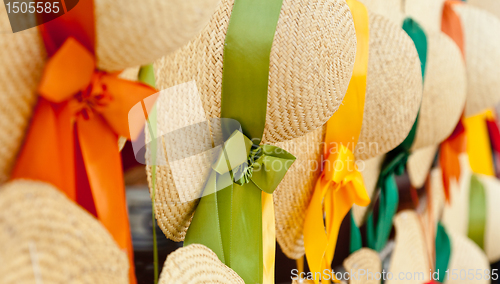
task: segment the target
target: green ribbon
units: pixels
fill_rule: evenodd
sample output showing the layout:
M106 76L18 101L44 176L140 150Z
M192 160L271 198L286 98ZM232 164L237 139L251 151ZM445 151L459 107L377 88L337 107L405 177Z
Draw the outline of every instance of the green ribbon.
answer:
M201 199L185 238L185 245L196 243L204 244L215 252L221 261L233 269L247 283L262 283L263 275L262 222L262 191L272 193L296 157L277 147L269 145L256 146L261 142L264 130L266 115L270 54L274 36L282 5L282 0L235 0L225 40L221 97L221 117L235 120L241 125L242 133L226 124L222 125L225 141L223 153L215 164L204 188L204 195ZM243 140L247 152L242 154L236 145L241 145ZM221 184L231 184L220 190Z
M244 134L252 140L255 144L259 144L263 134L266 116L270 53L283 0L235 0L226 36L223 60L223 68L221 100L221 118L233 118L240 123ZM232 130L225 135L231 134Z
M399 199L398 189L395 176L403 174L407 163L416 134L417 126L418 128L419 112L415 121L408 135L400 145L388 153L384 161L377 185L381 188L379 199L379 209L376 227L374 229L373 212L370 212L367 221L367 243L368 247L377 251L381 251L385 246L388 240L392 227L392 220L397 210ZM419 24L410 18L406 18L403 23L403 29L410 37L413 41L417 50L421 64L422 77L424 80L427 57L427 39L423 30ZM358 233L359 229L355 224L351 228L351 239Z
M470 182L469 205L468 237L472 240L482 249L484 249L484 235L486 223L487 210L486 197L486 191L484 186L476 175L472 175Z
M448 268L451 252L451 244L450 239L443 225L439 221L437 228L435 243L436 255L436 260L435 271L439 271L437 282L444 283L446 276L446 271Z
M156 186L156 155L153 154L151 157L152 161L152 204L152 213L153 247L154 280L154 284L158 283L158 277L159 273L158 264L158 252L156 230L155 206ZM153 65L149 64L141 67L138 74L138 81L142 82L156 89L156 82L155 78ZM156 120L157 116L156 107L156 103L150 112L148 116L147 126L149 127L149 132L151 136L151 140L150 145L151 153L156 153L157 145L154 133L156 133Z
M201 199L185 239L185 246L194 243L200 243L214 251L222 262L232 268L247 283L262 283L262 224L261 191L272 194L295 159L293 155L277 147L269 145L254 146L250 140L239 131L235 131L225 143L221 154L212 167L212 171L204 189L205 196ZM241 141L243 141L246 149L247 158L241 159ZM231 184L220 190L218 183Z

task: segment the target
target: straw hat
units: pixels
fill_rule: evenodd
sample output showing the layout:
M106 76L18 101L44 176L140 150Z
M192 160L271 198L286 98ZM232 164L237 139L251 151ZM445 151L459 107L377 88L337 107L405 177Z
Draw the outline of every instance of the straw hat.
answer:
M426 29L428 46L425 79L417 132L412 148L413 153L410 157L407 166L410 179L413 186L418 187L422 186L432 164L435 154L434 148L451 134L462 112L465 103L466 93L466 75L465 66L460 51L454 42L447 36L440 32L443 0L435 1L427 0L425 4L420 1L409 1L393 0L388 2L381 0L361 0L369 9L385 15L396 24L401 25L405 16L404 11ZM375 185L381 168L374 165L382 163L379 159L380 163L372 162L370 167L362 172L366 183ZM369 207L362 207L353 205L353 216L357 224L361 225ZM376 188L367 187L368 194L372 195Z
M270 65L266 123L263 139L264 143L280 142L301 136L323 125L339 106L347 89L354 63L356 39L352 17L345 1L339 0L327 1L323 0L301 1L284 0L270 55ZM233 0L223 0L210 22L200 35L178 51L155 62L157 84L160 89L168 89L184 88L186 82L195 86L193 91L178 92L173 96L160 96L157 102L158 112L158 128L160 132L167 133L192 124L220 117L222 66L224 42ZM183 240L198 201L182 202L184 181L174 180L172 171L177 169L168 165L156 166L156 215L160 226L168 238L177 241ZM166 151L164 138L163 153L170 155L179 154ZM202 114L192 110L201 104ZM151 187L151 166L147 167ZM185 150L189 152L195 150L188 144ZM186 183L193 183L193 177L189 176ZM199 96L189 97L198 89ZM196 132L193 137L199 138L200 133ZM198 183L202 184L206 181L201 178ZM207 147L211 148L211 142L207 141ZM199 192L195 192L192 196L199 196ZM180 84L184 84L175 88L169 88ZM194 162L195 169L200 167ZM194 139L183 139L190 142Z
M467 70L467 78L468 90L466 108L466 116L471 116L497 104L500 100L500 94L498 90L500 87L500 71L497 67L500 63L500 19L486 11L480 9L470 5L463 4L461 5L454 5L455 10L461 18L464 35L465 55Z
M184 44L204 27L218 4L219 0L203 0L187 1L173 0L148 2L148 4L131 0L121 1L119 6L116 1L108 0L94 0L96 25L96 50L98 67L104 70L113 71L124 69L129 67L147 64L164 55L175 50ZM36 90L43 71L46 55L44 44L36 28L26 30L13 34L4 5L0 5L0 73L0 143L3 147L0 151L0 184L8 179L31 117L32 109L37 99Z
M500 4L498 1L492 0L467 0L467 4L475 6L494 15L498 18L500 18Z
M390 150L402 142L412 127L420 104L422 88L420 68L420 64L416 50L411 40L402 29L383 17L369 12L370 32L370 43L365 105L361 133L355 152L357 160L378 156ZM320 173L321 158L326 125L303 137L277 144L282 148L296 156L296 160L274 194L276 225L277 229L276 234L278 242L286 255L291 258L297 259L304 254L303 235L303 225L307 208L313 192L316 181ZM362 168L364 162L358 162L358 166Z
M382 272L382 264L379 255L376 251L367 248L363 248L353 253L346 258L343 263L345 270L350 273L351 278L349 282L351 284L377 284L382 282L374 278L370 278L366 277L367 272ZM365 276L353 278L353 274L359 275L361 270L365 269Z
M105 228L92 216L69 200L55 188L49 184L23 180L18 180L4 185L0 190L0 264L0 282L5 284L16 283L68 283L77 281L79 283L128 283L128 260L125 252L121 251Z
M463 236L467 236L468 229L469 211L470 180L472 172L468 163L468 159L466 154L460 156L461 176L458 185L456 183L450 188L451 200L451 204L446 204L443 211L443 223L449 231ZM500 258L500 245L497 241L500 236L500 221L495 217L500 215L500 209L497 203L500 198L500 181L493 177L481 175L477 175L484 186L486 191L486 222L484 236L484 250L490 263L497 262ZM442 182L440 169L435 169L431 177L432 179L433 191L443 191L442 186Z
M420 284L430 280L430 276L429 272L434 269L432 260L433 256L427 252L427 245L421 221L416 212L408 209L397 214L394 220L396 232L396 244L392 253L391 264L389 270L393 275L393 279L385 282L389 284L394 283L401 283L398 277L402 272L407 277L411 274L413 280L406 279L404 283L411 283ZM468 271L468 269L479 269L483 272L489 269L489 265L485 255L475 243L461 235L448 231L451 245L451 250L450 261L448 267L451 272L455 269ZM444 283L469 283L471 280L463 279L454 280L449 279ZM475 279L474 283L490 283L485 279ZM420 276L425 278L416 279L416 274L421 272ZM436 200L437 204L443 204L444 200L440 203ZM431 241L434 241L434 234Z
M159 284L192 284L211 283L244 284L244 282L235 272L220 261L216 254L207 247L199 244L193 244L186 247L180 248L168 256L159 279Z

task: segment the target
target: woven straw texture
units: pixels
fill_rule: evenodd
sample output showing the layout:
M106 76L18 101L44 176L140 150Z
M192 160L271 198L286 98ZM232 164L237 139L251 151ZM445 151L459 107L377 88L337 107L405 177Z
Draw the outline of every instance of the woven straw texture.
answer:
M177 0L151 0L145 1L123 0L118 4L113 0L95 0L96 35L98 66L103 69L110 71L122 70L128 67L147 64L179 48L185 44L205 27L213 13L219 3L219 0L193 0L189 1Z
M407 170L410 181L412 186L416 188L421 188L425 182L434 160L438 148L437 144L436 146L431 146L415 150L411 155L408 160L407 165Z
M412 126L422 99L422 82L420 64L416 50L412 41L400 27L393 24L382 16L370 13L370 42L365 109L359 141L355 151L356 158L364 160L388 152L401 143L407 135Z
M46 56L42 41L36 29L32 29L12 34L4 4L0 7L0 93L0 146L0 184L6 181L10 175L16 157L20 148L31 117L31 110L36 101L36 96L35 91L42 72L45 59Z
M299 137L324 124L339 106L347 89L353 67L356 39L351 15L345 2L337 0L331 1L318 0L310 1L298 1L284 0L270 56L269 88L264 142L277 142ZM231 11L234 0L223 0L219 8L213 16L209 24L201 34L178 51L155 62L158 88L164 89L193 80L196 82L208 118L220 117L220 106L224 40Z
M159 280L159 284L233 284L244 283L244 281L232 270L221 262L215 253L205 246L198 244L193 244L186 247L178 249L169 255L165 263Z
M467 78L468 89L467 94L466 117L478 113L486 108L492 107L500 101L500 79L500 70L498 67L500 64L500 19L485 11L469 5L455 5L454 7L461 19L464 32L465 50L466 54Z
M267 111L263 142L276 142L299 137L323 125L337 109L344 96L352 72L356 42L351 15L345 2L339 0L331 1L316 0L312 1L298 1L284 0L271 52ZM195 121L220 117L220 98L224 40L233 1L224 0L208 25L199 36L175 53L155 62L158 88L164 89L186 82L195 82L205 114L200 118L196 117ZM157 166L156 212L160 226L168 238L177 241L183 240L197 202L180 203L181 197L173 182L172 170L169 165ZM159 110L158 126L167 134L170 125L184 125L194 117L175 117ZM151 167L147 169L151 187ZM160 97L158 104L169 104ZM195 151L187 144L186 151ZM164 144L163 152L169 153Z
M0 264L0 283L6 284L13 283L66 283L128 283L128 263L126 254L120 249L106 230L96 219L69 200L55 188L50 185L44 183L21 180L4 185L0 192Z
M370 157L380 155L390 150L403 141L410 129L417 114L421 96L421 78L418 58L414 45L404 32L381 16L370 13L370 49L367 79L367 89L363 121L360 140L355 151L359 153L358 157ZM276 234L278 242L286 255L291 258L297 259L304 254L303 239L302 233L306 210L313 192L316 180L320 173L321 158L326 125L319 129L300 138L278 144L278 146L288 151L296 156L296 160L274 194L276 222L277 229ZM376 182L375 178L373 189Z
M413 150L429 146L438 144L447 138L453 131L463 111L467 92L466 75L465 66L459 49L449 37L440 32L426 32L427 36L428 44L427 58L422 101L417 131L414 143L412 147Z
M425 241L425 237L423 233L420 219L415 211L406 210L397 214L394 219L394 224L396 232L395 243L396 243L392 255L391 264L389 270L395 277L391 280L385 281L389 284L401 282L397 278L401 272L405 273L409 272L413 275L422 272L424 279L416 277L413 279L406 279L404 283L413 284L411 283L420 284L429 281L429 272L432 267L429 264L429 259L426 253L427 249Z
M493 14L498 18L500 18L500 2L495 0L467 0L467 4L475 6L480 8Z
M443 8L445 0L404 0L404 11L408 17L410 17L420 24L426 32L441 32L441 25Z
M349 284L377 284L382 282L374 277L367 277L366 274L368 271L373 273L382 271L382 265L378 253L370 249L366 248L363 248L348 256L350 257L345 259L343 264L346 271L350 272L355 273L350 275L359 275L358 271L364 268L365 272L365 276L357 277L351 277Z
M403 8L402 6L403 2L402 0L360 0L370 11L383 16L387 18L400 27L402 24L404 19Z

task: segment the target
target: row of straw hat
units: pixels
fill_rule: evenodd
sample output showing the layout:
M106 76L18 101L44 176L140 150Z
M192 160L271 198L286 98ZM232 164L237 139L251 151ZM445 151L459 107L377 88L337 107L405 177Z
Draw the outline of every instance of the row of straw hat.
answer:
M429 15L440 15L438 1L432 1L432 14L414 1L407 1L405 10L396 2L388 5L379 0L365 2L369 11L370 33L370 49L365 110L360 142L379 144L377 151L358 151L355 158L366 161L367 166L363 172L367 186L374 192L382 155L401 143L411 128L420 106L421 117L414 150L437 145L450 134L459 118L465 102L467 113L474 113L495 103L497 99L493 92L499 73L489 66L500 61L500 40L488 33L499 35L500 21L483 10L467 5L457 8L465 24L467 61L463 62L458 48L431 23L440 23ZM277 233L278 242L288 257L297 258L303 255L302 227L304 215L318 173L302 171L301 163L318 160L321 152L319 145L324 138L324 124L340 105L348 85L355 55L355 35L351 17L343 0L327 1L318 0L294 1L284 0L271 53L267 114L264 141L277 144L297 156L297 160L275 194ZM112 71L144 64L170 53L154 63L158 88L163 89L194 80L200 93L206 118L220 117L221 62L224 40L233 1L223 0L212 15L216 1L199 1L189 4L184 1L165 1L159 6L116 4L103 0L96 0L97 56L100 68ZM11 244L0 250L0 259L18 255L24 258L14 263L26 271L21 275L30 281L39 277L47 281L54 276L57 283L79 274L66 272L77 266L91 278L100 273L105 274L98 283L126 283L126 260L110 242L110 238L97 222L47 185L29 182L14 182L3 187L0 192L5 203L0 210L0 226L6 226L0 243ZM4 51L0 57L0 67L4 80L0 84L2 103L0 126L3 147L0 178L6 181L29 122L31 110L36 99L35 90L45 62L45 53L39 35L32 30L14 34L1 34L0 43ZM237 275L217 260L208 248L197 245L181 249L168 258L162 277L164 283L203 283L213 277L214 281L237 283ZM160 226L168 238L182 241L197 203L180 204L169 166L158 166L156 174L156 215ZM421 22L429 36L429 65L423 88L418 56L411 40L401 28L402 11ZM88 253L96 251L87 261L79 261L72 242L80 249L96 246L109 247L110 251L87 249ZM406 212L396 218L396 232L413 232L407 227L417 222L397 222L402 218L416 219L414 212ZM0 28L9 28L5 10L0 10ZM98 253L103 254L103 261L115 265L108 269L95 269L91 267L105 267L99 261ZM409 244L403 235L397 233L396 244ZM401 257L413 260L413 252L402 250ZM87 232L102 236L102 240L91 240ZM356 220L362 222L363 210L357 209ZM123 18L144 19L144 21L116 21ZM44 206L43 199L60 205ZM8 269L0 277L8 277L13 270ZM480 260L475 265L486 265L478 251ZM74 261L58 262L61 256ZM16 216L15 222L7 222L9 216ZM15 212L37 212L31 216ZM75 232L75 236L64 234L64 230ZM28 220L37 220L38 229ZM160 97L158 104L169 104ZM180 20L176 15L191 15ZM74 228L87 221L90 225ZM5 283L17 283L19 277ZM120 12L109 13L111 7ZM69 215L79 217L68 221ZM65 210L79 211L67 214ZM46 235L33 232L51 232ZM468 40L474 35L481 38ZM75 263L87 263L88 267ZM68 265L67 271L60 265ZM56 276L56 271L65 272ZM418 265L429 265L419 261Z

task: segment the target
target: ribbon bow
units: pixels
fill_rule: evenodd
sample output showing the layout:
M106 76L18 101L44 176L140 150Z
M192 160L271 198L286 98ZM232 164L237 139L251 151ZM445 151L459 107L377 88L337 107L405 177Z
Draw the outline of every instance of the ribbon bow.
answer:
M339 152L330 154L325 162L325 168L316 184L312 199L307 211L304 226L304 241L307 259L310 268L313 273L322 271L329 268L333 258L339 230L343 219L354 204L365 206L369 205L370 199L366 192L362 175L358 170L355 161L353 153L341 143ZM323 215L327 216L323 223Z
M133 106L145 98L154 94L156 90L144 84L119 79L116 75L97 70L93 55L74 38L69 37L55 54L48 61L38 90L40 97L29 131L13 173L13 178L25 178L45 181L53 184L62 191L71 199L77 202L97 217L113 236L121 248L128 250L132 265L132 252L120 155L117 142L120 135L135 140L142 129L143 121L131 121L129 133L128 112ZM131 280L135 277L131 268Z
M266 232L269 224L263 224L263 215L262 208L266 206L266 196L270 196L283 178L296 157L278 147L269 145L254 146L251 140L237 130L230 137L223 145L223 150L214 164L204 189L203 194L185 238L184 246L194 243L203 244L215 252L221 261L232 269L248 283L261 283L263 278L263 259L267 259L266 252L275 252L265 249L275 245L274 234L263 233L263 228ZM274 273L274 269L268 271L267 277L272 277ZM272 220L275 216L272 212L266 211L271 214ZM273 200L269 198L271 204Z

